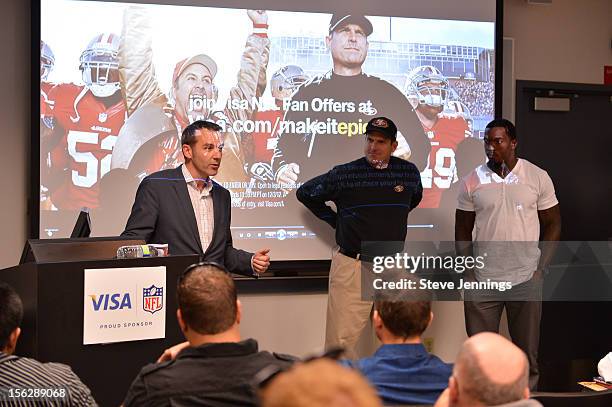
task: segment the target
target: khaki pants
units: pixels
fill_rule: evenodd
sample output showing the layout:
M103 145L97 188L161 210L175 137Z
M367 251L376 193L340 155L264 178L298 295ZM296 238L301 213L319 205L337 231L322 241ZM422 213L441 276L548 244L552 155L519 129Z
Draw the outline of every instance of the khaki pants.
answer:
M343 357L354 359L371 355L380 344L375 336L370 320L373 302L361 300L361 261L352 258L339 253L338 248L333 251L329 279L325 348L337 346L345 347L346 352Z

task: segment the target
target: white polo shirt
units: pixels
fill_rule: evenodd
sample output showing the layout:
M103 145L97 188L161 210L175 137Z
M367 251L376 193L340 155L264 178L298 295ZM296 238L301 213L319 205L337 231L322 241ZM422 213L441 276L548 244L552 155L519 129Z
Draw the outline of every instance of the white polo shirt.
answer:
M475 224L473 232L473 240L479 242L517 242L514 244L502 243L487 245L480 244L478 256L483 250L487 251L486 267L482 270L476 270L477 280L508 281L518 284L530 279L538 266L540 251L537 246L540 230L538 211L548 209L558 204L552 181L547 172L524 159L519 159L512 171L503 179L484 164L475 169L462 179L458 199L458 209L475 212Z

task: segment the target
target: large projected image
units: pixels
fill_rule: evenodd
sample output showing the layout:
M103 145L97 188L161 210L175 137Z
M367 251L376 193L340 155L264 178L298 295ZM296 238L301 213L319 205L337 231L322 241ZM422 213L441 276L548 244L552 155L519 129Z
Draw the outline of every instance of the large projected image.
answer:
M394 154L418 165L424 189L423 202L410 216L408 239L450 239L458 179L485 159L481 141L485 124L494 117L494 23L490 21L463 21L387 16L348 16L359 30L343 30L342 16L325 13L75 1L43 0L41 6L40 163L40 237L68 237L81 207L90 208L94 236L118 235L124 228L139 182L150 173L182 164L180 136L183 127L198 119L212 120L222 127L223 159L215 179L232 193L232 233L237 246L249 250L271 246L274 259L329 259L334 230L307 212L295 199L295 191L304 181L364 155L364 132L367 121L376 116L389 116L398 125L398 147Z

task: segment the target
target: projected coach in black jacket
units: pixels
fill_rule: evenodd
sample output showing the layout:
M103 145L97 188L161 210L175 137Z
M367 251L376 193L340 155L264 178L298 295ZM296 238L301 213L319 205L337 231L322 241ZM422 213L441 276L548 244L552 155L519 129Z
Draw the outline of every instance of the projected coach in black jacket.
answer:
M313 78L299 88L287 105L283 124L284 130L278 140L273 159L273 167L277 181L287 191L339 164L352 160L362 154L366 124L373 118L379 116L393 117L397 122L398 132L397 138L398 146L393 155L413 162L421 170L425 168L430 149L430 142L408 100L394 85L380 78L364 73L362 69L368 54L369 45L368 38L374 30L371 22L363 15L336 13L332 16L328 29L329 34L325 40L331 55L333 67L329 72Z
M221 129L217 124L206 121L196 121L183 130L181 142L185 164L174 169L159 171L148 176L141 183L136 194L134 205L122 236L129 236L143 239L148 243L168 243L170 255L200 254L208 261L214 261L224 265L229 271L246 275L265 273L269 265L268 249L263 249L253 254L233 247L230 228L231 218L231 203L229 191L209 178L218 172L221 162L223 145L218 134Z

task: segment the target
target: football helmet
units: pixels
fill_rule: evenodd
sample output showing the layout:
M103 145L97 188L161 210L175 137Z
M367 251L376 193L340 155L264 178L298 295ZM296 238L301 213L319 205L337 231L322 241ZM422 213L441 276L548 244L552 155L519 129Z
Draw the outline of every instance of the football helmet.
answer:
M52 70L54 66L55 60L54 54L48 44L41 40L40 43L40 77L41 81L46 81L49 74Z
M417 98L419 104L423 104L434 107L443 107L448 99L450 86L448 80L437 67L426 65L415 68L410 72L406 80L404 91L407 96Z
M96 36L91 40L81 55L79 68L82 72L83 80L85 84L92 92L96 97L107 97L113 95L116 91L120 89L118 63L119 36L111 33L104 33Z
M270 83L272 96L276 99L282 99L291 97L298 87L304 83L309 79L302 68L296 65L286 65L275 72L272 76Z

